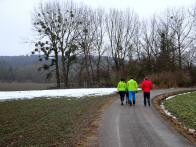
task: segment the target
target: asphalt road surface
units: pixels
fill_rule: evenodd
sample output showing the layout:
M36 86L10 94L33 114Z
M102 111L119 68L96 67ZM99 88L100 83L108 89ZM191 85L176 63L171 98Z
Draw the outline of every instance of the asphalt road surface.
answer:
M128 105L120 106L120 99L116 100L106 111L104 114L99 133L99 143L100 147L194 147L194 145L190 143L187 139L180 135L175 129L171 127L163 120L155 109L151 102L151 107L144 107L143 100L143 94L137 94L137 102L136 106L131 107ZM154 96L164 93L171 92L179 90L180 89L168 89L166 90L151 91L151 101Z

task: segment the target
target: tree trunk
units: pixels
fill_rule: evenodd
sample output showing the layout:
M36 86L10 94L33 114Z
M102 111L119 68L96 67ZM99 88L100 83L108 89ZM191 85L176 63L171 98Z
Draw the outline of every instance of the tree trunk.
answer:
M65 83L66 87L69 87L69 73L70 65L69 60L66 67L66 75L65 79L66 77L66 82Z
M100 57L99 57L97 65L97 81L99 84L100 80Z
M55 60L56 72L56 76L57 88L60 88L60 76L59 71L58 58L58 53L59 52L55 51Z
M67 86L66 77L66 71L65 64L65 60L64 51L62 49L62 55L61 59L62 65L63 79L64 86L63 84L64 88L68 87Z
M178 49L179 59L179 67L180 71L182 68L182 64L181 59L182 61L181 56L181 51L182 50Z

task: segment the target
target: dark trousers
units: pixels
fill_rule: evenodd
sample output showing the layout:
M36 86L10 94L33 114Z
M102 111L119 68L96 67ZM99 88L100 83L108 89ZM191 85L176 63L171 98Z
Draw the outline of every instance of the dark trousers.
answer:
M121 103L125 102L124 101L124 99L126 92L122 91L119 91L120 99L121 99Z
M129 104L129 94L130 93L126 92L126 104Z
M149 107L150 105L150 92L145 92L143 93L144 95L144 104L146 107L146 102L147 100Z

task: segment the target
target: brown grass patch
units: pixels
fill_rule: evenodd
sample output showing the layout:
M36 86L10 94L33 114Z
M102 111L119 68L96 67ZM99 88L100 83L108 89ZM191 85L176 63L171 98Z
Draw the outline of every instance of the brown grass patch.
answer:
M109 96L109 97L107 101L104 105L100 106L100 107L95 115L95 117L89 127L85 130L85 134L86 134L83 140L84 141L82 141L77 145L80 147L97 147L99 146L98 133L98 132L100 125L101 119L102 121L103 114L107 108L111 105L114 100L116 100L116 95L113 95Z

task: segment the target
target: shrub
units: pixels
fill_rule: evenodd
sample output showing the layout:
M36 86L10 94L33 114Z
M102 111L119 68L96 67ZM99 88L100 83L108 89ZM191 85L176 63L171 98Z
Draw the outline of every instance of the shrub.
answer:
M157 87L162 88L179 87L186 87L191 85L191 77L189 72L185 71L178 71L174 72L163 72L150 75L151 79Z

